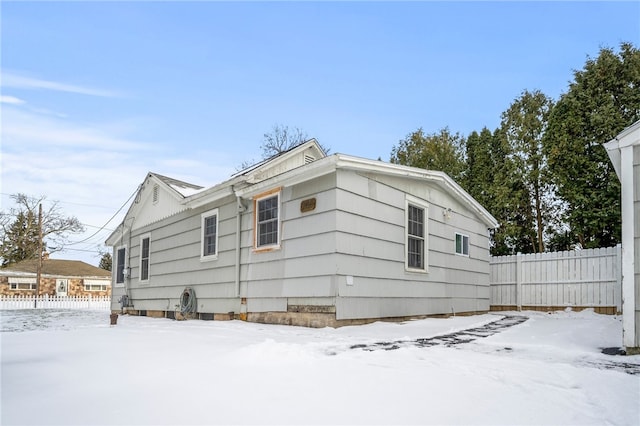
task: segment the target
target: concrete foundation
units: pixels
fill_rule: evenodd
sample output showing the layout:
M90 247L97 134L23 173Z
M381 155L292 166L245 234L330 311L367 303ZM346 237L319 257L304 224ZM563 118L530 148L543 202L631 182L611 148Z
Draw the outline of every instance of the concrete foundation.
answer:
M352 325L361 325L379 321L400 322L428 318L446 318L452 316L451 314L444 314L396 317L337 320L334 312L317 312L330 309L322 309L318 307L308 307L295 312L262 312L241 314L237 313L194 313L183 315L179 312L173 311L157 311L128 309L124 312L117 310L111 312L124 315L145 316L156 318L169 318L177 320L199 319L204 320L226 321L234 319L257 323L298 326L314 328L330 327L335 328ZM457 316L466 316L484 314L488 311L468 312L456 313Z

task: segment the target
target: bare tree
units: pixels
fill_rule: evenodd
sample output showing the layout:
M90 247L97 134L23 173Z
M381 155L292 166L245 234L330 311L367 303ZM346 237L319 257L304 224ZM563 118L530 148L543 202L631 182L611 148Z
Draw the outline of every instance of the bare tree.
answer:
M276 124L269 133L265 133L263 142L261 146L263 155L263 158L268 158L286 151L295 147L303 143L309 139L307 134L299 128L295 127L291 129L287 126Z
M276 124L269 133L265 133L262 145L263 158L268 158L291 149L309 140L307 133L297 127L290 128L284 125ZM321 149L327 154L329 153L329 148L322 145L320 145Z
M306 132L297 127L288 128L289 126L279 124L275 124L270 132L264 134L262 144L261 142L262 156L263 160L277 155L296 147L310 139ZM245 169L256 163L255 159L250 161L245 161L239 166L238 170ZM319 144L325 154L329 154L329 148Z
M27 259L33 259L43 255L39 252L40 230L38 226L38 213L39 205L44 203L46 197L35 198L19 193L11 195L16 205L7 211L0 211L0 257L4 266ZM67 237L69 233L77 233L84 232L84 227L75 216L64 216L56 200L47 207L43 207L42 223L41 227L43 244L43 248L50 252L62 251L69 242Z

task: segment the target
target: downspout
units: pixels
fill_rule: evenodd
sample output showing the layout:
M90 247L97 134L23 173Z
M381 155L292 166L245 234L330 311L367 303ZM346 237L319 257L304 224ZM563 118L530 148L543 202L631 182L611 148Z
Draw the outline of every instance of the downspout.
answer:
M242 202L242 198L236 195L237 208L236 219L236 236L235 271L235 289L236 297L241 297L240 284L240 271L241 249L241 216L244 211L246 211L246 208Z
M132 228L136 217L132 216L131 218L125 219L122 223L123 234L121 240L123 242L124 233L126 228L126 221L130 219L131 221L128 227L128 242L126 246L125 252L126 256L125 260L126 270L126 274L124 274L124 278L123 283L125 291L125 295L127 296L127 307L132 307L132 299L130 293L131 268L130 264L131 256L131 248ZM141 192L144 188L144 182L138 186L135 198L133 203L136 204L140 201Z
M131 248L131 238L133 222L135 221L135 216L131 218L131 222L128 228L128 241L125 252L126 254L125 264L126 268L126 273L124 276L124 282L125 294L127 297L127 308L132 306L132 299L130 294L130 290L131 270L130 264L131 254L130 256ZM124 232L125 226L123 222L123 234Z

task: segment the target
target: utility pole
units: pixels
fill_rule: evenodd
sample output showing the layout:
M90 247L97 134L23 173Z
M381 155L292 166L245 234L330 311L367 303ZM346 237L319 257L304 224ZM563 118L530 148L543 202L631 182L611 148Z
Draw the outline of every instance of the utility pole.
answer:
M39 206L38 225L39 239L38 243L37 264L36 288L35 292L34 303L34 308L37 308L37 300L39 292L41 276L42 264L43 239L42 222L42 205L40 202Z

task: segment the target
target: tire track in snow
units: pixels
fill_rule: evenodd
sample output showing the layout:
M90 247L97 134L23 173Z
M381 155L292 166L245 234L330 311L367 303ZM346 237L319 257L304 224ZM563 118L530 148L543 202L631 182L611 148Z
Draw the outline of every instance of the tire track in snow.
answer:
M412 340L399 340L388 342L378 342L371 344L358 344L350 346L350 349L360 349L368 351L381 350L393 350L405 347L417 346L418 347L428 347L442 345L449 347L467 343L496 334L507 328L520 324L528 320L526 316L512 316L510 315L489 323L482 326L442 335L426 338L420 338Z
M370 344L357 344L350 346L350 349L360 349L365 351L388 350L394 350L409 347L417 347L422 348L426 347L439 346L453 347L472 342L476 340L494 335L508 328L521 324L528 320L528 316L508 315L502 318L482 326L442 335L426 338L421 338L410 340L398 340L386 342L378 342ZM583 360L579 364L589 367L601 369L609 369L623 372L632 375L640 375L640 364L618 361L590 360ZM498 351L510 352L514 349L508 347L504 347Z

